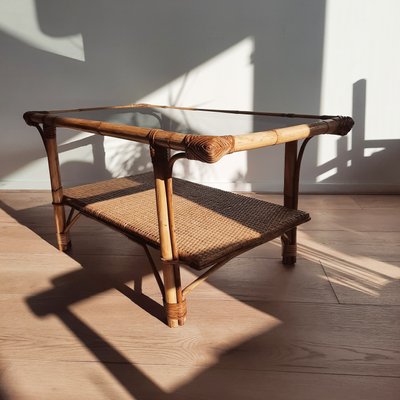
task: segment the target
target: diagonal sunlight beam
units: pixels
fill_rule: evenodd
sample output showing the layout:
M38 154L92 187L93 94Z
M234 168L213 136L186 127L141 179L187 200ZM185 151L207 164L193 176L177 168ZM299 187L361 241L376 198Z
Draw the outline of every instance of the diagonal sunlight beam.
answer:
M219 107L245 109L251 110L253 106L254 66L252 59L255 48L255 41L253 37L249 36L184 74L137 101L140 102L156 104L177 105L212 108Z
M357 291L373 297L379 297L381 291L389 284L400 279L400 270L397 266L390 263L372 259L365 256L347 254L335 248L334 244L327 245L315 241L310 234L303 231L301 242L299 245L299 254L306 259L316 262L321 262L324 267L328 269L330 275L329 280L334 283Z
M248 36L196 67L142 98L138 99L132 98L132 102L171 105L180 105L198 107L252 110L254 98L254 69L253 56L255 49L255 40L253 36ZM217 165L208 166L201 169L191 163L177 163L176 170L177 176L182 177L216 186L216 182L220 182L219 187L230 190L247 190L252 189L242 182L247 173L247 152L241 152L222 159ZM106 163L107 168L115 178L132 172L134 162L138 164L137 160L142 159L143 163L137 173L152 167L147 152L141 152L141 145L134 143L124 143L117 139L105 137ZM250 132L253 127L253 118L243 118L233 123L226 118L220 119L206 119L194 113L188 121L187 113L164 110L168 118L175 124L189 127L204 134L212 134L216 132L228 134L233 131Z
M0 30L9 35L35 48L66 57L81 61L85 61L84 47L82 34L77 34L58 38L47 35L41 30L38 19L36 9L35 0L2 0L0 3Z

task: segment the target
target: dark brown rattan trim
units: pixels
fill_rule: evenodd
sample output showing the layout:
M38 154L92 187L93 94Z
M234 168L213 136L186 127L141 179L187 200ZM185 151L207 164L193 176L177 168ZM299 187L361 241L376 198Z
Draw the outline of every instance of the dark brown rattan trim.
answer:
M198 136L186 135L184 141L186 148L186 155L188 159L196 160L208 163L214 163L221 159L223 156L232 152L234 148L234 136Z

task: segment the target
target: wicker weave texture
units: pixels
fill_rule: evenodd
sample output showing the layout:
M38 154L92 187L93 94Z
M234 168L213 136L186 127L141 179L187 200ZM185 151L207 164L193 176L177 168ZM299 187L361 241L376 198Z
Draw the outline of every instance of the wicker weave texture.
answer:
M196 269L201 269L211 265L233 252L244 251L277 237L292 228L311 219L307 213L290 209L268 202L216 189L174 178L174 201L176 231L179 259L184 263ZM65 189L63 202L90 216L109 224L129 235L143 240L153 246L159 247L159 239L153 173L148 173L129 177L112 179L107 181Z

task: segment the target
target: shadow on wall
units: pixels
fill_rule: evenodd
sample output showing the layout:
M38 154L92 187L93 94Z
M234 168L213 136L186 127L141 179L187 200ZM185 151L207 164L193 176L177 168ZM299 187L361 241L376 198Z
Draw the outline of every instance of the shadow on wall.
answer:
M353 88L353 116L355 124L351 135L341 138L337 142L337 157L330 161L316 168L317 176L326 173L332 172L332 176L322 181L325 183L340 184L353 182L358 184L360 189L368 186L369 182L373 181L378 183L382 186L385 193L398 190L398 186L392 184L399 180L397 168L393 168L387 167L397 165L400 152L400 140L367 140L365 128L366 122L367 82L364 78L354 83ZM353 186L348 189L353 192Z
M61 174L65 186L88 183L95 181L110 179L111 177L131 175L148 171L151 165L147 146L141 145L134 142L125 142L124 146L108 146L108 153L106 151L104 142L109 138L97 135L91 135L82 139L72 140L58 146ZM90 161L81 161L86 159L90 159Z
M1 99L2 137L3 144L0 159L1 178L6 179L14 173L25 174L24 168L45 156L40 140L22 121L21 114L29 109L69 108L135 102L250 36L254 39L254 53L249 61L254 64L253 102L254 109L264 110L319 113L325 10L325 1L314 0L293 2L288 0L251 1L245 4L238 0L225 0L215 3L210 0L182 5L179 1L157 1L133 3L127 0L119 0L111 7L107 0L99 0L94 8L90 2L37 0L25 0L19 5L13 1L12 5L22 17L16 20L12 31L5 29L0 17L0 44L4 56L0 68L1 85L5 93L14 93L10 98ZM276 163L282 164L281 149L272 149L267 152L253 151L248 161L247 172L237 175L250 183L264 182L280 182L282 176L276 175ZM67 38L84 52L82 56L73 58L59 49L55 50L26 40L17 31L26 31L33 23L28 24L23 17L26 10L32 10L30 18L35 18L37 40L49 41L56 46L66 46L65 42L57 39ZM111 171L104 171L105 163L93 156L96 163L92 168L87 164L65 165L63 173L66 181L76 181L77 173L97 179L103 179ZM314 168L316 161L316 148L314 144L309 147L303 170ZM147 152L135 148L126 149L133 153L131 160L139 156L141 167L148 164ZM46 166L43 159L35 171L29 167L30 179L40 179ZM192 91L207 88L207 82L199 81ZM214 97L209 101L218 102L219 92L210 87ZM238 100L245 94L237 92Z
M72 141L58 146L59 157L61 161L60 164L61 175L64 177L74 177L73 185L77 180L81 183L88 183L92 181L94 176L98 179L107 179L111 178L111 175L105 166L104 137L100 136L92 136L85 138ZM75 161L63 161L69 151L73 151L77 149L82 149L88 146L88 150L91 154L93 162ZM68 185L68 181L63 183Z

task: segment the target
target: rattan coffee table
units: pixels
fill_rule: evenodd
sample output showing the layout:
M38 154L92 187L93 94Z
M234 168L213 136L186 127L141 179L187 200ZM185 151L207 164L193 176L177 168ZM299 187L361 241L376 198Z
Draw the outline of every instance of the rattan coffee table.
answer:
M44 142L49 164L58 246L61 251L67 251L70 245L69 231L79 216L83 215L97 220L116 229L144 247L163 298L168 326L173 327L183 325L187 315L186 298L190 291L233 257L265 242L281 236L283 264L296 263L296 227L310 219L308 214L297 209L300 165L306 144L314 136L324 134L346 135L353 126L351 117L248 112L244 111L200 109L139 104L132 105L53 111L33 111L23 114L26 123L37 128ZM153 165L153 172L67 188L62 187L59 166L56 137L57 126L148 144ZM212 188L172 177L174 163L181 159L197 160L206 163L213 163L232 153L285 143L284 192L284 206ZM181 285L180 265L206 271L184 289ZM159 248L162 267L162 278L147 247ZM65 214L66 205L70 209L69 216ZM298 152L298 140L303 141Z

